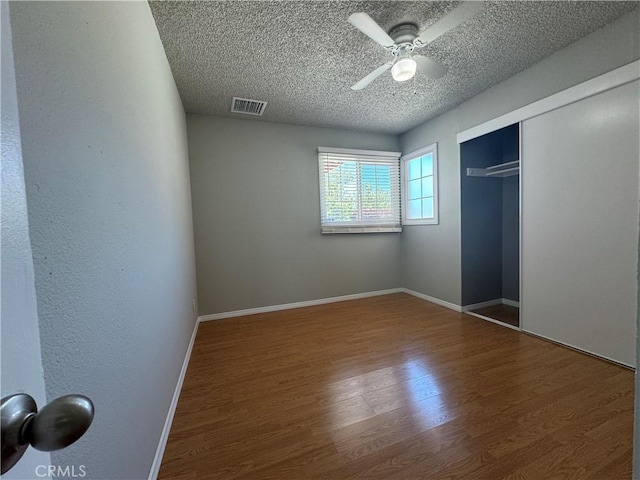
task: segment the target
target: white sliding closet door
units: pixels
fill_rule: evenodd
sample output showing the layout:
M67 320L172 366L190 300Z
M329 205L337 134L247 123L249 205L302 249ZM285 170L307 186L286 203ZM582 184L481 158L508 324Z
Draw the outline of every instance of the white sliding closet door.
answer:
M639 142L639 82L635 81L525 121L522 125L522 258L521 326L525 330L634 367L637 307Z

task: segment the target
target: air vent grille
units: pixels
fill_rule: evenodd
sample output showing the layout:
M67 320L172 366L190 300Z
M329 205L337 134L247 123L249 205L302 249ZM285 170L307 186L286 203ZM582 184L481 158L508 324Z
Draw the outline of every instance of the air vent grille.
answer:
M233 97L231 109L231 113L238 113L261 116L265 109L267 102L237 97Z

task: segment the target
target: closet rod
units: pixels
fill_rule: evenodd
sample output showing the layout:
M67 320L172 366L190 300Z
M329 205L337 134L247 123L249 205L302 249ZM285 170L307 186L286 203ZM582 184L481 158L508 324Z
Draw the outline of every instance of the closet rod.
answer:
M519 168L520 160L508 162L502 164L490 166L485 168L467 168L467 176L482 177L505 177L519 174Z
M505 168L505 169L512 166L519 166L520 160L515 160L517 161L513 161L487 167L485 168L488 170L496 170Z
M494 176L503 175L509 173L511 173L511 175L515 175L519 170L519 166L515 167L500 170L496 171L487 171L485 175L489 177L490 176ZM506 175L504 176L508 176L510 175Z

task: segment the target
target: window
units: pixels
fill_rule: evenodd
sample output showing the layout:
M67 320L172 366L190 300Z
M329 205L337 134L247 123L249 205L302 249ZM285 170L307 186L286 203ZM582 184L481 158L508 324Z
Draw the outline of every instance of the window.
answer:
M318 147L321 215L321 233L401 232L400 214L400 191L399 152L358 150Z
M401 158L403 183L403 210L403 225L438 224L437 173L437 143L405 155Z

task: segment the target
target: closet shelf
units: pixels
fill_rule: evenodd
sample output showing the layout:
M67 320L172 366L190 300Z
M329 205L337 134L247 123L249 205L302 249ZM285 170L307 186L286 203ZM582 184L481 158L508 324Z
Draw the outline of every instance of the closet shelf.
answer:
M467 176L480 177L492 177L501 178L520 174L519 173L520 165L520 160L515 160L517 161L508 162L483 168L467 168Z

